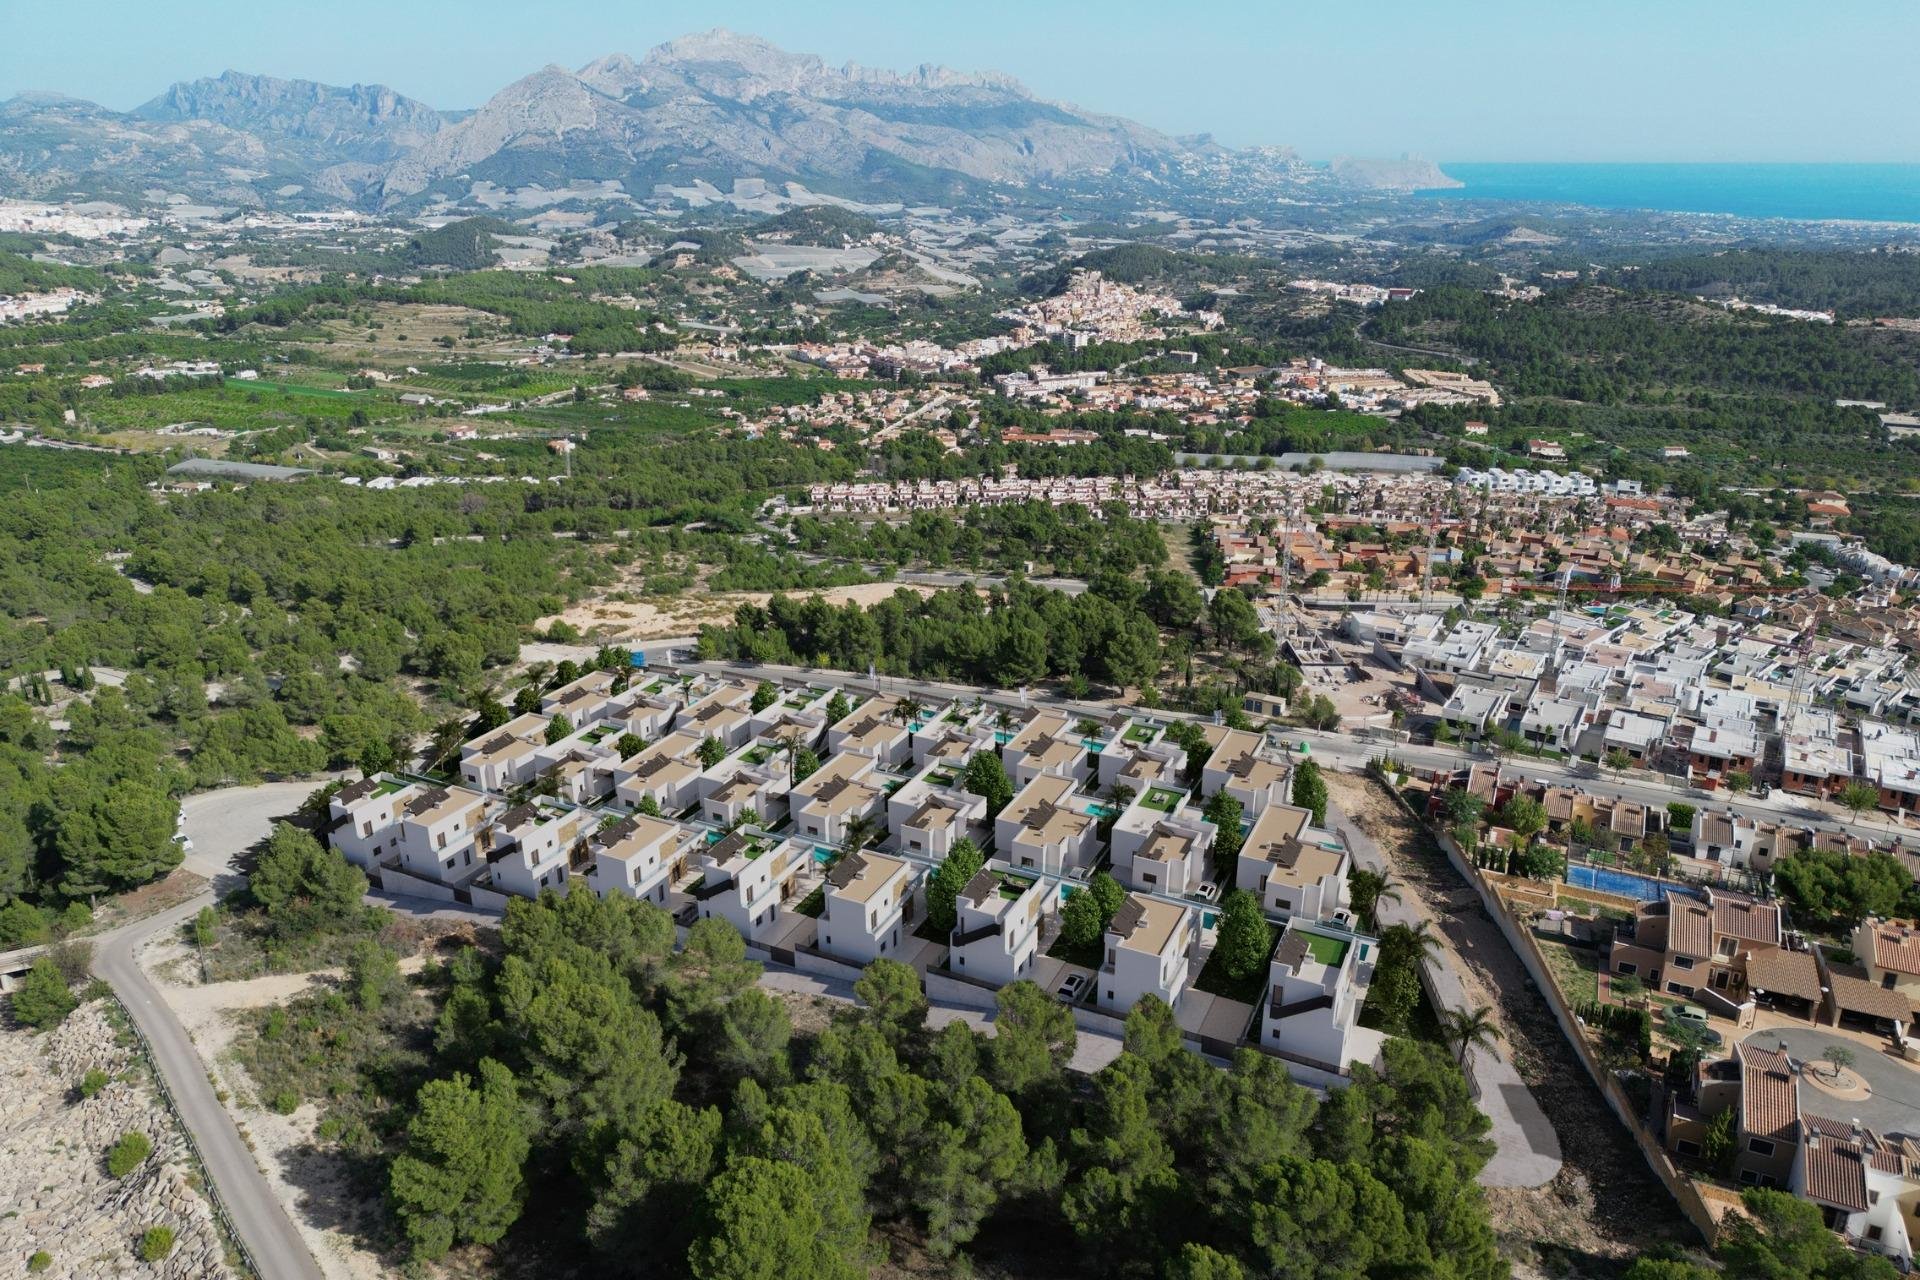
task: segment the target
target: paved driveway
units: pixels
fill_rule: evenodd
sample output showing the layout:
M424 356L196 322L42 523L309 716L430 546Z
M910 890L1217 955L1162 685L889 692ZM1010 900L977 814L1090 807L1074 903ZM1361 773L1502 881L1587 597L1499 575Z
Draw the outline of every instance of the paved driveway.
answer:
M1843 1122L1857 1120L1884 1133L1920 1134L1920 1070L1884 1051L1877 1052L1864 1048L1859 1041L1824 1029L1803 1026L1766 1028L1749 1035L1744 1042L1775 1050L1785 1043L1787 1053L1797 1062L1817 1063L1827 1047L1842 1046L1853 1054L1852 1070L1866 1080L1873 1096L1850 1100L1829 1095L1803 1079L1797 1087L1802 1111Z

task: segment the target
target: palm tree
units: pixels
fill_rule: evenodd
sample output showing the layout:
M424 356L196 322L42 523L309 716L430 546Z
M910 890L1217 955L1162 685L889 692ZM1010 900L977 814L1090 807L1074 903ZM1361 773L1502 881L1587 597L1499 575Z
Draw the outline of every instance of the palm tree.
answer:
M1422 919L1412 926L1397 923L1380 933L1380 942L1383 955L1397 951L1407 956L1417 964L1440 950L1442 946L1440 938L1432 933L1430 920Z
M1503 1034L1493 1020L1491 1008L1484 1005L1470 1012L1462 1009L1447 1010L1444 1016L1442 1029L1445 1040L1456 1046L1457 1061L1464 1069L1468 1054L1475 1048L1489 1048Z
M1377 928L1377 910L1382 902L1401 902L1401 885L1389 875L1363 868L1356 868L1350 873L1348 882L1350 898L1356 911L1370 928Z
M916 697L909 695L900 698L895 705L893 712L894 718L904 725L910 725L921 716L925 709L924 704Z
M871 817L863 814L851 818L846 824L842 841L842 852L851 855L859 852L873 842L879 834L877 825Z

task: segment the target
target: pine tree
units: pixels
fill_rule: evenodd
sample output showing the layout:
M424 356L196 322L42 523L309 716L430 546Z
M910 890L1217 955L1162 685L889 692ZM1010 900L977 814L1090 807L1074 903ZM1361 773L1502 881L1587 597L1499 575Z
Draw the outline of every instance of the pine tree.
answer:
M43 954L37 958L11 999L12 1012L15 1019L40 1031L47 1031L59 1025L77 1006L77 1002L52 956Z
M443 1256L456 1242L491 1244L499 1240L519 1216L526 1195L522 1168L530 1149L530 1126L512 1074L490 1058L479 1063L479 1087L463 1072L422 1086L408 1128L406 1149L390 1166L390 1191L403 1225L419 1256L431 1260Z
M1299 763L1295 771L1292 793L1292 803L1297 807L1307 809L1312 813L1314 826L1325 826L1329 793L1317 763L1308 759Z
M1228 975L1236 979L1247 978L1265 967L1272 950L1272 934L1258 901L1252 893L1242 889L1236 889L1228 894L1224 902L1217 936L1215 954L1221 961Z

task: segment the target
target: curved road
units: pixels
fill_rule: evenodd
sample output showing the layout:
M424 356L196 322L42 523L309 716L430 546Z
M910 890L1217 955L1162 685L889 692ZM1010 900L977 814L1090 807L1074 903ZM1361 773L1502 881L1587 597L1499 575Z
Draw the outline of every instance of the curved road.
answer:
M131 923L95 938L94 973L110 984L150 1045L152 1061L165 1082L234 1226L263 1280L322 1280L322 1273L283 1205L278 1200L211 1084L207 1069L185 1029L138 964L138 953L152 938L177 930L216 898L212 890L166 911ZM320 783L309 781L230 789L191 796L182 805L184 830L194 843L185 865L224 888L222 881L237 875L234 859L268 833L274 820L289 813Z
M263 1280L291 1277L321 1280L322 1274L300 1235L254 1161L229 1114L217 1098L205 1067L186 1031L139 966L136 955L150 938L178 929L215 898L209 893L109 934L96 947L94 969L114 990L149 1043L153 1064L161 1074L233 1224Z

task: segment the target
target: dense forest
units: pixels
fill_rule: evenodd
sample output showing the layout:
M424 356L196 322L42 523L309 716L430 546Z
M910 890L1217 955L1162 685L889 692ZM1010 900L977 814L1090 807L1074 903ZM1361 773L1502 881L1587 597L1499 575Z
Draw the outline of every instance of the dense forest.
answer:
M1885 316L1920 317L1920 253L1892 251L1864 252L1752 247L1713 253L1663 257L1606 272L1602 279L1621 288L1681 292L1711 297L1731 297L1794 309L1833 310L1839 320Z
M1057 507L1046 503L1030 502L987 507L971 507L957 513L915 512L904 524L804 517L793 521L791 532L804 551L841 558L944 567L1023 569L1030 563L1056 573L1089 577L1102 570L1123 574L1164 564L1168 553L1157 523L1130 518L1119 504L1098 514L1076 504Z
M323 1136L340 1141L392 1205L388 1241L422 1259L493 1243L562 1270L578 1265L598 1275L837 1280L865 1275L893 1249L931 1255L939 1268L979 1265L1033 1274L1224 1280L1277 1273L1312 1280L1384 1275L1496 1280L1505 1275L1475 1176L1493 1149L1463 1076L1440 1046L1390 1039L1380 1071L1357 1067L1352 1085L1319 1102L1273 1058L1245 1049L1222 1071L1186 1049L1170 1009L1149 998L1127 1017L1124 1053L1089 1079L1068 1074L1078 1035L1070 1012L1028 981L1001 990L991 1038L956 1020L933 1032L917 974L898 962L878 960L855 985L860 1001L815 1031L795 1028L786 1004L755 985L760 968L725 921L700 920L677 951L672 920L651 903L554 895L509 904L497 957L468 950L427 986L428 1011L377 948L356 950L345 988L266 1013L243 1048L265 1096L321 1103ZM296 863L303 836L285 829L272 860ZM431 1035L395 1035L427 1017Z
M1563 290L1535 303L1511 303L1473 290L1443 286L1377 312L1369 327L1384 342L1417 346L1444 345L1488 363L1488 371L1510 395L1555 397L1599 404L1648 403L1695 388L1743 394L1762 392L1829 398L1873 398L1901 404L1920 404L1920 336L1722 312L1670 295L1630 294L1594 286Z
M837 608L814 596L801 601L777 594L766 607L742 605L730 627L705 627L700 640L701 656L865 671L870 666L888 674L921 676L1014 689L1045 679L1094 680L1121 687L1142 685L1158 672L1161 655L1159 629L1142 602L1089 591L1076 597L1017 581L982 594L960 587L924 596L904 589L868 608L852 603Z

